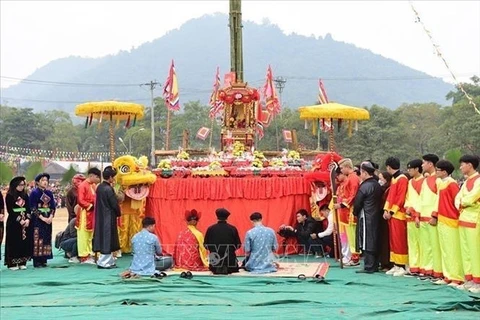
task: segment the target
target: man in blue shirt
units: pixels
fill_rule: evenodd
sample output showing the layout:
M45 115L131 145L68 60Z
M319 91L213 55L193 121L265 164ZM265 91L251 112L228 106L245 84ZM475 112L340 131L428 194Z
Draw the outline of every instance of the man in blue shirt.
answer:
M256 212L250 215L250 219L254 227L248 231L247 231L245 239L245 246L246 258L245 269L250 272L255 273L265 273L276 272L277 270L274 260L274 252L279 248L274 230L268 227L263 226L261 213Z
M129 271L135 275L146 276L151 276L155 274L157 270L162 271L170 268L173 264L173 259L169 256L162 256L162 249L158 237L154 234L155 226L155 219L150 217L145 217L142 221L143 229L132 238L133 258Z

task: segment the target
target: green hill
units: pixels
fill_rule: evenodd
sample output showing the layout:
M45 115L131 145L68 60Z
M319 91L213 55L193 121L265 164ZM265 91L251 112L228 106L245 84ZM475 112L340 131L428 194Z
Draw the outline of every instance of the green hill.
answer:
M28 106L38 110L59 109L71 112L76 103L92 100L114 99L135 101L149 105L149 93L147 88L138 85L155 79L162 83L166 78L171 59L175 60L180 89L181 104L193 100L208 101L216 67L220 66L222 74L229 70L229 43L228 16L221 14L215 14L188 21L178 29L171 31L164 36L133 49L97 59L70 57L55 60L35 71L28 79L67 83L22 83L2 90L2 103L12 106ZM422 102L434 102L445 104L445 95L454 88L440 79L434 78L394 61L347 43L335 41L329 34L324 38L307 37L293 34L285 35L277 26L268 24L260 25L245 21L243 30L245 78L252 86L259 87L263 84L268 64L272 65L275 76L283 76L288 79L282 96L286 106L295 107L316 102L318 77L323 78L330 99L355 106L380 105L395 108L403 103ZM155 93L158 97L162 92L160 87ZM75 83L86 83L90 85L79 85ZM61 101L56 103L44 101ZM119 84L114 86L103 84Z

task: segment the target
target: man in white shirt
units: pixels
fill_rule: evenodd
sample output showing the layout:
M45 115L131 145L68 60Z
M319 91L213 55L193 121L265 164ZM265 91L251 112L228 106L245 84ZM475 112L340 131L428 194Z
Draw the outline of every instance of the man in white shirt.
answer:
M323 231L318 233L313 233L310 235L311 239L310 239L312 250L314 250L317 259L318 258L323 257L323 253L329 253L333 248L333 232L334 228L333 215L329 209L327 203L320 208L320 213L323 218L321 222L323 227Z

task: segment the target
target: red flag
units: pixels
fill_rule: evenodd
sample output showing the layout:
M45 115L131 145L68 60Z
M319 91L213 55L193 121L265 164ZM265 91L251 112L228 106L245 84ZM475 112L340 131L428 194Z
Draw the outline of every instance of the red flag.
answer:
M280 102L279 101L276 94L275 88L273 84L273 75L270 64L267 70L266 81L266 82L263 88L263 94L265 98L267 110L271 112L273 116L274 115L279 114L281 110Z
M219 67L217 67L217 69L212 94L210 98L210 105L209 118L214 119L216 115L222 111L224 106L222 101L219 99L218 95L220 87L220 80Z
M206 127L201 127L198 131L196 136L198 139L205 140L208 136L210 132L210 129Z
M322 79L319 79L319 86L318 103L320 104L324 104L329 103L325 88L324 87Z
M174 65L174 61L172 59L171 65L167 79L165 82L163 95L165 100L166 105L169 110L176 111L180 110L179 98L178 83L177 79Z
M292 131L290 130L283 130L283 137L285 141L285 142L290 143L292 142Z

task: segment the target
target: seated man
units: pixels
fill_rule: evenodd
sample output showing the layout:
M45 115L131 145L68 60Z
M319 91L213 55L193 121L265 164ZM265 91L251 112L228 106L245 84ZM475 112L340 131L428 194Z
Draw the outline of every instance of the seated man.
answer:
M268 227L263 226L261 213L256 212L250 215L250 219L254 227L248 231L247 231L245 239L245 269L250 272L255 273L263 273L276 272L277 270L274 260L274 252L279 248L274 230Z
M289 226L281 226L279 230L289 230L288 234L289 233L294 234L297 239L298 243L301 247L304 253L305 254L309 254L311 250L310 246L311 242L311 234L314 233L315 228L316 224L315 220L309 216L307 211L304 209L300 209L296 214L297 223L295 227Z
M241 244L240 238L236 227L227 223L227 219L231 212L223 208L221 208L216 210L216 214L218 221L216 224L210 226L207 230L204 243L205 248L210 252L209 257L209 268L212 273L217 274L228 274L238 272L239 270L238 262L235 251L240 248Z
M72 218L66 228L62 233L59 239L57 247L65 251L65 256L69 258L68 262L73 263L80 263L80 260L78 259L77 238L77 230L75 227L76 222L76 218Z
M153 276L156 272L156 270L161 271L168 269L173 265L173 259L169 256L162 256L162 249L158 237L154 234L155 226L155 219L150 217L145 217L142 221L143 229L132 238L133 258L129 270L131 274L143 276Z
M176 241L174 254L175 268L185 269L191 271L203 271L208 270L208 258L206 249L204 247L204 236L196 227L197 224L202 214L194 209L191 210L187 210L185 214L185 218L187 222L187 229L180 233Z
M333 213L329 209L327 204L325 204L320 208L320 212L323 218L322 222L327 222L326 224L322 223L323 226L322 231L317 233L315 232L310 235L311 239L310 242L312 250L316 254L316 258L322 257L324 254L328 254L333 248L333 232L334 228Z

